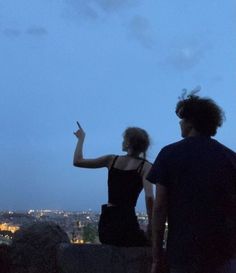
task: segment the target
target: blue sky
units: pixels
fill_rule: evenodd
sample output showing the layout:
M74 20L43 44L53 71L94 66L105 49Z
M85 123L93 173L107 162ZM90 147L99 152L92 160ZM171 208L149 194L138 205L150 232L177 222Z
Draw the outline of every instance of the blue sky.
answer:
M200 95L212 97L225 111L226 121L215 138L236 151L235 135L236 127L236 29L236 0L221 1L217 0L201 1L117 0L0 0L0 70L1 74L0 87L1 96L0 103L0 143L1 147L0 164L1 181L0 204L1 209L21 210L35 208L43 208L81 210L91 208L98 211L101 204L107 202L106 170L77 169L72 166L72 159L76 141L73 132L76 128L76 120L80 121L86 132L85 157L94 157L109 153L121 153L122 133L127 126L137 126L145 128L150 134L153 141L147 158L152 162L162 146L180 139L178 120L174 113L175 105L183 88L192 89L199 84L201 88ZM137 208L143 210L145 204L141 198Z

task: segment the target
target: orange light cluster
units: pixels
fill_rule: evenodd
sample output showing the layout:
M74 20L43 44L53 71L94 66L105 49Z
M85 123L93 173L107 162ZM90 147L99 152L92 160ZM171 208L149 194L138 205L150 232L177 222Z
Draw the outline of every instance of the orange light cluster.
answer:
M4 224L0 224L0 231L9 231L13 233L15 233L18 229L19 231L19 227L17 226L8 225L7 223L2 223Z
M72 243L75 244L84 244L84 240L80 239L75 239L77 240L73 240Z

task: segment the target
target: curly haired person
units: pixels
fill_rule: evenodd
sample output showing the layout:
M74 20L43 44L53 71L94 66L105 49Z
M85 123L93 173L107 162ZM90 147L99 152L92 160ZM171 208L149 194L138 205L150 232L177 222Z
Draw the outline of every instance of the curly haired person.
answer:
M235 206L236 182L236 153L213 138L224 120L224 112L212 99L200 97L193 93L186 97L182 97L176 106L176 113L180 120L180 127L183 140L166 146L159 153L146 179L156 184L156 199L154 204L153 223L153 256L152 273L161 272L162 262L166 254L170 273L212 273L235 272L232 265L235 252L235 219L236 215ZM163 250L163 239L166 221L168 222L167 245L166 253Z

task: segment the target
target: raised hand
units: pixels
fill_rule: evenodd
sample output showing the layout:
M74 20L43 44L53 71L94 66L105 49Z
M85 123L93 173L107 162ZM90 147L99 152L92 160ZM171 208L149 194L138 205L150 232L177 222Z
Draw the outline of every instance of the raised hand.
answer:
M85 137L85 133L83 129L77 120L77 124L79 128L75 133L74 131L74 135L79 139L83 140Z

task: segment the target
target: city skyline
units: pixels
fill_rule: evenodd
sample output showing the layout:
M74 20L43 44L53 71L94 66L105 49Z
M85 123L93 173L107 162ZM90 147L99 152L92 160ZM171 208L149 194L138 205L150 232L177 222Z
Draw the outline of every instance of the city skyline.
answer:
M190 2L186 0L175 2L149 0L144 2L139 0L92 0L88 1L76 0L37 0L30 2L26 0L0 0L0 57L1 61L0 138L1 151L0 162L1 183L0 210L59 209L75 211L89 209L100 211L100 205L107 202L107 170L103 169L92 170L75 168L72 163L76 139L73 133L77 128L76 121L80 122L86 133L84 152L85 157L95 157L105 154L121 154L122 132L129 126L138 126L147 130L151 136L152 144L148 152L148 159L152 162L163 146L181 139L178 120L174 112L176 103L184 88L191 90L200 84L201 88L199 95L213 98L225 111L226 121L219 130L215 138L235 151L236 111L235 103L236 99L236 37L235 22L236 2L232 0L225 2L219 0ZM137 210L145 211L143 194L138 202Z

